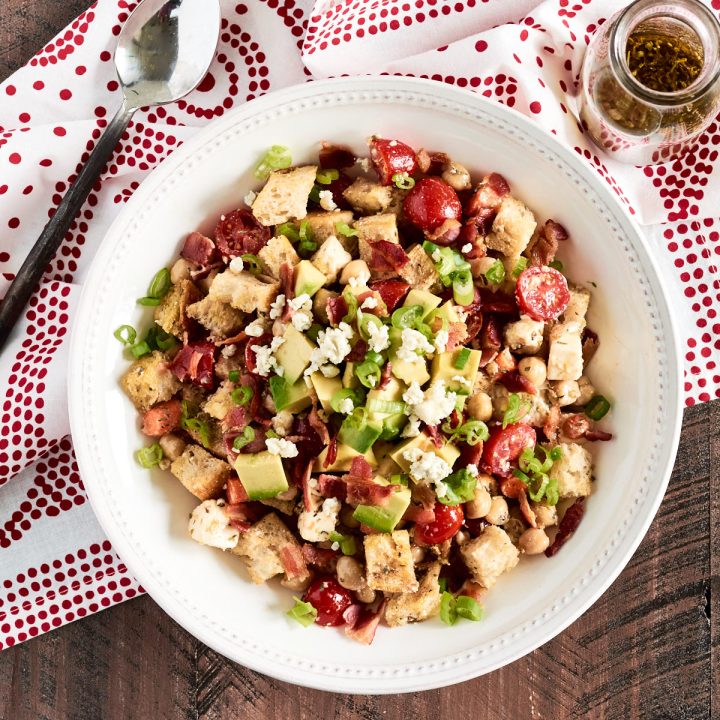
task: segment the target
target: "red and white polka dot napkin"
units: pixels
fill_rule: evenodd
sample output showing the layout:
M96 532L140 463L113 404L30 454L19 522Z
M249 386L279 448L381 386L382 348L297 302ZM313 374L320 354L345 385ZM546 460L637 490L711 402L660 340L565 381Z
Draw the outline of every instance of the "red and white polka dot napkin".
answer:
M379 0L311 1L307 0L222 0L223 28L217 55L209 75L196 92L176 105L137 114L102 179L96 184L0 360L0 648L9 646L142 592L105 539L87 503L70 442L65 398L68 334L80 286L96 249L111 221L148 172L206 122L265 92L312 78L371 72L422 76L466 87L527 114L559 137L599 172L643 225L660 258L667 285L673 289L684 339L686 404L720 398L720 276L716 267L720 253L720 158L720 122L713 123L693 152L673 163L644 170L608 162L585 140L573 116L575 84L583 53L592 31L624 3L620 0ZM7 286L119 102L111 57L115 37L136 2L100 0L0 87L0 296Z

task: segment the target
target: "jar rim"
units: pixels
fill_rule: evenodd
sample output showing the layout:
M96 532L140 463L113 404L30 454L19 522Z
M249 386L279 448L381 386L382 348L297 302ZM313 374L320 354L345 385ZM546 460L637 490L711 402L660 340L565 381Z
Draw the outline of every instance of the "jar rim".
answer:
M612 69L618 80L629 93L633 94L650 103L658 105L677 105L691 102L703 96L720 78L720 24L711 11L699 0L677 0L671 5L657 2L657 0L637 0L621 11L609 34L609 50ZM644 20L658 17L668 17L687 25L697 36L703 45L704 55L704 63L714 63L707 72L705 77L701 77L682 90L665 92L651 89L637 80L630 71L626 57L626 45L629 36L638 24ZM704 34L709 35L710 45L715 47L707 48L703 38ZM698 32L698 25L702 25L706 33ZM677 11L683 9L689 12L687 16Z

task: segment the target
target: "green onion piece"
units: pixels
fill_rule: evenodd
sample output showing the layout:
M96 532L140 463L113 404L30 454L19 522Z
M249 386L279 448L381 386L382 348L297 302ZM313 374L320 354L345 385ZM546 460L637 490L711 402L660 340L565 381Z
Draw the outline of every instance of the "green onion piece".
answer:
M449 321L445 312L435 308L427 317L426 321L428 326L436 332L443 330L447 331L449 328ZM441 324L439 328L436 328L435 324L438 319L440 320Z
M280 436L273 430L267 430L266 433L266 438L279 438Z
M317 242L310 240L304 240L299 243L298 248L298 252L302 258L307 258L314 253L317 249Z
M407 487L409 486L409 476L405 474L393 474L390 479L390 484L397 485L401 485Z
M448 625L454 625L457 621L456 603L455 599L451 593L444 591L441 596L440 614L440 618L442 622Z
M479 621L483 619L483 607L474 599L468 596L461 595L456 598L455 604L455 608L457 615L466 619L473 621Z
M391 319L391 323L393 327L400 329L412 328L416 326L418 322L422 320L424 309L421 305L410 305L412 306L403 307L396 309L392 314Z
M256 255L247 253L240 256L244 264L247 268L249 272L255 275L261 274L263 270L262 264L260 260Z
M415 327L415 329L425 336L432 344L433 339L435 335L430 327L427 323L423 322L418 322Z
M334 412L340 412L340 405L344 400L349 398L353 403L354 408L362 404L364 398L361 392L358 389L345 388L335 391L332 396L330 402L332 408Z
M401 173L395 173L392 177L392 181L398 189L408 190L412 189L415 185L415 181L406 171Z
M115 330L114 335L115 338L124 345L134 345L137 335L136 331L131 325L122 325Z
M469 358L471 353L470 349L463 347L459 352L453 363L455 368L459 370L463 370Z
M370 336L369 325L374 325L378 327L381 327L383 323L377 316L371 313L363 313L358 328L360 335L364 340L369 340Z
M489 433L487 426L484 422L477 420L471 420L455 427L451 426L450 421L445 421L440 428L446 433L450 434L450 442L458 440L465 442L470 445L476 445L480 442L488 439Z
M438 581L439 587L441 592L446 592L447 590L448 583L447 578L443 577L440 577Z
M357 550L354 536L346 536L336 532L331 532L329 536L329 540L334 543L337 542L339 545L342 553L347 556L351 556L355 554Z
M291 618L301 624L302 626L307 627L314 622L318 614L316 608L313 607L311 603L302 601L299 597L293 596L295 603L293 607L286 614Z
M277 235L282 235L288 238L292 242L298 242L300 238L298 230L294 223L290 222L287 222L277 226L276 231Z
M514 424L524 417L530 409L529 403L523 403L519 395L515 393L511 393L508 397L508 403L507 408L503 416L502 426L504 430L509 424Z
M367 406L368 411L387 414L396 414L405 412L406 408L405 403L401 401L382 400L375 398L368 401Z
M363 360L376 363L378 366L382 366L385 361L384 357L380 353L370 350L368 350Z
M313 323L309 329L306 332L307 337L311 339L313 342L317 342L317 339L320 331L323 329L321 325L317 323Z
M464 270L455 273L452 283L453 291L453 298L456 304L464 306L472 304L474 297L474 285L472 276L470 271Z
M147 295L151 298L163 298L167 293L171 286L170 271L166 268L161 268L152 279L148 289Z
M164 456L162 448L158 443L153 443L155 444L142 448L136 452L136 458L138 462L143 468L148 469L158 465Z
M231 400L237 405L244 406L248 404L254 395L254 391L252 387L248 386L241 386L234 389L231 393Z
M471 474L464 468L444 478L442 482L445 487L445 492L441 495L438 491L437 496L438 501L445 505L458 505L473 499L477 481L476 477Z
M501 284L505 279L505 268L501 260L497 260L485 273L485 276L488 281L493 284Z
M345 222L337 222L335 225L336 231L340 234L346 237L353 237L358 235L358 233L355 229L351 228L349 224Z
M556 478L551 478L547 487L545 491L545 502L549 505L556 505L559 500L559 495L558 482Z
M249 426L244 428L242 433L233 440L233 450L238 452L247 445L255 439L255 433L253 429Z
M595 395L588 403L585 408L585 414L593 420L598 421L604 417L609 411L611 406L608 400L603 395Z
M545 494L550 482L550 478L546 475L541 476L539 485L533 491L533 487L529 487L528 494L531 500L535 502L540 502Z
M320 203L320 195L321 187L316 184L314 184L309 194L309 200L318 204Z
M554 462L560 460L563 456L563 452L561 446L557 446L552 448L549 454L550 459Z
M199 418L195 417L196 418L186 418L181 421L182 427L191 432L198 434L201 443L206 449L210 444L210 428L207 422Z
M236 384L239 382L240 378L240 371L236 369L234 370L230 370L228 374L228 378L231 382Z
M355 367L355 373L362 385L368 388L373 388L377 386L381 380L382 372L377 363L370 361L365 361Z
M330 185L334 181L338 179L340 175L338 169L327 169L325 170L321 169L317 171L316 178L316 182L317 182L323 185Z
M444 286L451 285L456 273L466 271L470 272L470 265L461 254L453 250L449 247L441 247L429 241L424 241L422 247L435 263L436 269Z
M158 349L162 351L167 351L173 348L178 344L178 340L172 335L168 333L155 323L148 331L145 340L151 349Z
M289 167L292 163L292 157L288 148L280 145L271 146L255 168L254 174L257 179L263 180L268 178L273 171Z
M299 237L300 241L305 242L310 242L314 240L314 236L312 228L307 220L303 220L300 224L299 229Z
M147 342L142 341L130 347L129 349L132 355L137 359L138 359L150 353L151 349Z
M553 260L553 261L549 263L549 267L555 269L560 272L563 272L564 268L564 264L559 260Z
M137 300L137 303L143 306L150 306L152 307L159 306L161 302L161 298L149 297L142 297Z
M512 272L512 278L518 278L521 273L527 268L528 263L528 259L525 257L520 257Z
M358 308L358 302L356 297L350 290L346 289L343 293L342 296L345 300L348 307L348 312L343 318L343 322L349 323L356 319Z

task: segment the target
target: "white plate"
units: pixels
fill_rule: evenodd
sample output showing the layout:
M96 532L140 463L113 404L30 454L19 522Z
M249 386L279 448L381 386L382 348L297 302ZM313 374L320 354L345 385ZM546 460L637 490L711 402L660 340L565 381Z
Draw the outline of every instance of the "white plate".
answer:
M209 125L178 150L146 179L112 226L91 268L76 318L71 353L69 397L73 439L84 483L96 514L118 553L153 598L190 633L231 659L284 681L337 692L394 693L439 687L472 678L513 661L555 636L591 605L620 572L643 537L663 497L677 447L681 417L678 342L651 250L602 179L571 153L521 115L471 93L427 81L392 78L361 78L315 82L268 95ZM449 629L437 620L391 630L381 626L370 648L351 642L340 631L313 626L305 630L282 613L292 604L290 593L275 585L251 586L240 559L193 543L186 534L187 515L197 502L169 473L144 471L133 461L133 452L143 444L135 411L117 384L128 363L111 332L121 324L147 325L151 313L136 306L154 272L174 258L186 233L197 228L211 229L219 214L239 206L248 189L257 185L251 170L267 145L289 145L297 162L314 158L319 139L349 144L361 152L370 133L399 137L411 145L445 151L475 172L498 171L509 180L514 194L526 201L542 221L551 216L567 227L572 239L560 251L572 280L596 283L588 324L600 334L602 344L589 373L599 389L615 401L607 423L616 435L614 441L596 446L596 489L578 532L555 558L527 558L489 593L484 622L462 622Z

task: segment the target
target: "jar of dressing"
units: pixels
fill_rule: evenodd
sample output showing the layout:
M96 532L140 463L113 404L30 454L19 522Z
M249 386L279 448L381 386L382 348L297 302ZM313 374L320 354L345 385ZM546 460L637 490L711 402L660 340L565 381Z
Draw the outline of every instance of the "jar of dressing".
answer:
M579 107L581 121L595 143L617 161L639 165L656 164L678 157L710 124L720 109L720 25L708 7L698 0L676 0L672 3L653 0L636 0L601 26L587 49L582 68Z

